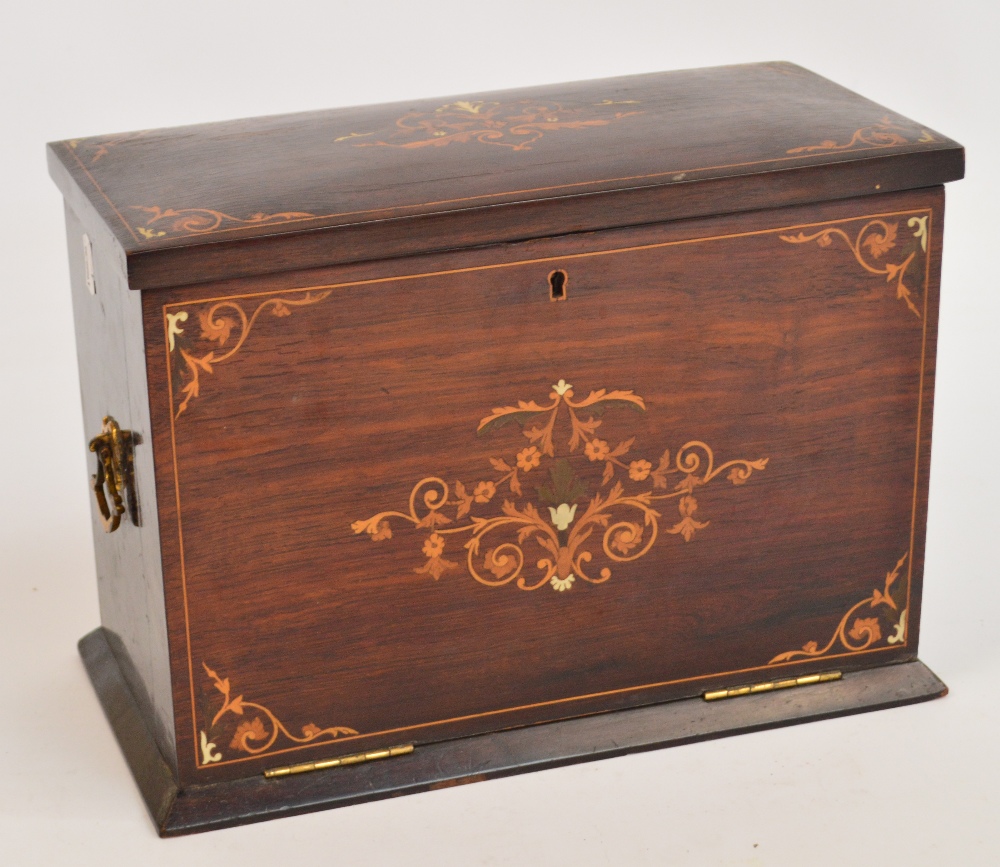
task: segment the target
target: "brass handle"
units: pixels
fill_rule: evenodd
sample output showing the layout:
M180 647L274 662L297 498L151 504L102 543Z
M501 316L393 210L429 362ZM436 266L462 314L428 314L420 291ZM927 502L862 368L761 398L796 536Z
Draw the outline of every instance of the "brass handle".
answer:
M97 471L92 477L92 484L105 532L113 532L120 526L121 518L125 511L125 497L131 487L131 457L133 434L129 431L123 430L111 416L103 418L102 433L90 440L89 449L97 455Z

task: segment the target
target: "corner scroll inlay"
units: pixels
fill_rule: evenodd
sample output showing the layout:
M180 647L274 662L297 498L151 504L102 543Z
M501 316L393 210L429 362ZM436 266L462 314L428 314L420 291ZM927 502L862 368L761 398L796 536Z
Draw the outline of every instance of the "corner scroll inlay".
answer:
M165 322L167 346L173 363L179 368L178 376L184 384L180 390L182 397L175 411L175 418L179 417L188 407L192 399L201 395L201 374L213 374L216 365L229 361L242 349L253 327L262 313L267 312L278 318L291 316L293 309L318 303L329 297L332 289L315 292L310 291L298 298L274 297L264 300L248 315L240 303L230 300L216 302L196 314L200 329L197 333L192 329L189 310L181 310L173 313L165 312ZM218 348L206 350L204 346L218 344ZM235 328L237 336L231 343Z
M311 723L303 726L301 736L293 734L269 708L245 699L242 694L232 698L229 677L222 678L203 662L204 670L223 699L207 728L200 731L201 764L206 765L221 761L224 757L223 749L255 756L268 752L281 739L300 745L327 743L345 736L353 736L359 733L353 729L342 726L319 727Z
M276 213L267 213L259 212L243 218L207 208L190 208L178 209L155 206L132 206L131 210L144 212L147 216L142 223L133 227L147 241L167 235L199 234L210 233L222 228L264 226L317 217L314 213L293 211Z
M918 251L926 253L928 241L928 215L911 217L907 222L907 226L915 229L911 237L900 238L900 221L890 221L880 218L868 220L853 238L844 229L834 226L807 233L802 231L795 235L778 235L782 241L792 244L802 244L814 241L821 247L829 248L836 239L846 244L859 265L871 274L884 276L887 283L895 284L896 298L903 301L907 307L918 319L923 318L914 301L913 291L905 282L912 274L919 283L923 280L912 273L924 267L923 257L917 255ZM878 261L897 249L896 262Z
M825 140L817 144L794 147L787 150L787 154L794 155L827 152L847 151L856 149L891 148L913 143L933 143L939 141L931 132L923 128L915 128L897 123L885 115L881 120L868 126L857 129L848 141L844 142Z
M883 642L885 646L905 643L907 626L906 582L898 582L901 570L909 555L905 553L898 561L894 568L886 574L883 589L874 589L871 595L852 606L843 616L829 641L821 648L816 641L808 641L801 649L784 652L771 659L769 664L806 660L821 657L836 651L855 653L861 652Z

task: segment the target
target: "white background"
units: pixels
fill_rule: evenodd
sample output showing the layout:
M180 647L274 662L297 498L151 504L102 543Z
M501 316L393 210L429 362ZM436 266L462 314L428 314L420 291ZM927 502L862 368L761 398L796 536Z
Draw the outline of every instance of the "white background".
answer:
M997 544L1000 535L998 417L999 239L996 4L835 0L803 2L480 2L336 2L81 1L4 5L0 14L0 89L4 126L0 141L0 387L0 864L61 864L632 865L983 865L1000 863L1000 816L996 786L1000 763ZM170 841L158 840L76 654L75 640L98 624L85 459L60 197L46 175L43 144L50 140L230 118L670 69L775 59L798 62L962 142L968 148L968 178L949 187L921 656L953 689L948 699L906 708L628 757Z

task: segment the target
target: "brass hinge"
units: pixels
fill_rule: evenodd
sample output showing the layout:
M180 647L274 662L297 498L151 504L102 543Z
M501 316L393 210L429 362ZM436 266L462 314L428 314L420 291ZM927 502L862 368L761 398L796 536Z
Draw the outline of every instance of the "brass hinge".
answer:
M839 680L843 677L841 671L823 673L762 683L734 688L705 692L702 697L707 701L711 701L767 692L801 686L805 686Z
M414 746L410 744L360 753L330 759L275 768L264 771L264 776L269 779L319 770L350 765L409 754L413 752Z

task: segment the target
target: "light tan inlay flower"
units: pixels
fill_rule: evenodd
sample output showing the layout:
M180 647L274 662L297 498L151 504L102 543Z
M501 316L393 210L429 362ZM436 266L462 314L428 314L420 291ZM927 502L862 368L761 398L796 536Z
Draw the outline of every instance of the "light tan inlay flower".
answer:
M593 439L586 444L585 449L585 453L591 461L595 462L604 460L610 454L610 446L606 441L598 439Z
M635 481L643 481L648 477L653 465L645 460L637 460L631 462L629 466L629 478Z
M536 446L528 446L517 454L517 466L526 473L540 464L541 458L541 454Z

